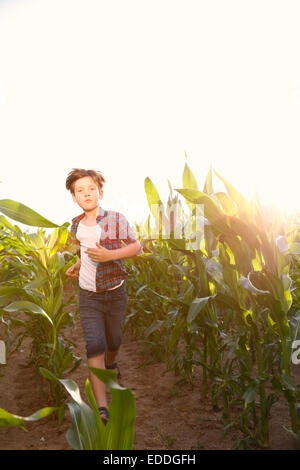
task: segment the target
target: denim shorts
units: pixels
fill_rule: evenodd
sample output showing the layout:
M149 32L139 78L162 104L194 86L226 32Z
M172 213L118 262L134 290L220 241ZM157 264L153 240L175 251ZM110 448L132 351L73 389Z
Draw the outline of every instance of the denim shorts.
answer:
M117 350L121 344L127 305L126 279L123 284L115 289L101 292L93 292L79 288L79 305L80 319L86 343L86 352L87 358L98 356L106 351L113 352Z

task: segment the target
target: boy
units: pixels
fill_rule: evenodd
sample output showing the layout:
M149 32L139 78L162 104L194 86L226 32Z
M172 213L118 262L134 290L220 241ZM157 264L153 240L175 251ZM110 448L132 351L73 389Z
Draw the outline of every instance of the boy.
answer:
M88 366L103 369L116 369L120 378L120 372L116 361L115 361L121 342L127 303L126 280L127 274L123 259L136 255L141 248L136 235L131 229L124 215L118 212L103 209L98 203L103 197L103 187L105 180L101 172L76 168L69 173L66 182L66 188L71 192L73 200L82 208L84 212L72 220L71 233L74 243L80 245L79 258L77 262L65 272L71 278L79 279L79 304L80 318L86 342L86 350ZM91 383L102 421L106 424L109 417L108 413L105 384L90 372ZM121 246L124 241L126 246Z

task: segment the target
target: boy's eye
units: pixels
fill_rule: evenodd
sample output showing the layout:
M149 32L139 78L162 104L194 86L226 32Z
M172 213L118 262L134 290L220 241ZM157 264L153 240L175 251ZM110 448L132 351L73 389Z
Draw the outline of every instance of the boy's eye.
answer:
M96 190L96 187L91 187L88 189L92 190ZM83 191L83 189L78 189L77 192L79 193Z

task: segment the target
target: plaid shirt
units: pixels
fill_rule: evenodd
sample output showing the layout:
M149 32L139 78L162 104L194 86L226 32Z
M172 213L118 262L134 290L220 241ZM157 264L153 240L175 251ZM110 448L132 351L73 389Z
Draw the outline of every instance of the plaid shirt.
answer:
M123 242L127 245L138 240L136 235L130 226L124 215L118 212L106 210L100 207L100 213L96 220L101 228L101 236L99 242L104 248L111 250L121 248ZM96 292L100 292L114 287L120 283L122 279L124 279L128 276L123 259L97 263L96 272ZM72 239L75 244L80 244L76 237L76 235L79 223L85 215L83 212L82 214L72 219L71 232Z

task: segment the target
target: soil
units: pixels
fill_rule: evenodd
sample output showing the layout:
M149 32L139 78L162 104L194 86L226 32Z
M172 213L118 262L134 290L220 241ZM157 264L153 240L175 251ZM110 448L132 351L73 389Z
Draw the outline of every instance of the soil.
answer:
M231 450L234 446L234 442L239 435L236 431L231 431L222 439L223 426L222 410L214 411L209 398L201 399L201 370L195 369L193 388L186 384L177 385L174 373L166 369L166 364L162 362L153 362L143 351L142 342L132 337L129 332L125 332L118 357L118 361L122 374L121 385L131 388L135 396L136 410L135 436L133 449L156 450L202 450ZM28 416L41 408L49 405L40 392L34 366L28 364L31 339L27 338L16 351L7 356L7 366L0 366L0 398L0 407L12 413L22 416ZM59 428L55 416L49 416L38 421L26 424L27 432L20 428L0 428L0 449L15 450L71 450L65 434L70 426L69 410L67 410L62 424ZM290 426L288 408L283 397L271 410L272 417L270 421L270 449L293 449L293 442L291 436L282 426ZM83 358L81 365L68 378L74 379L80 388L82 397L86 401L84 386L88 373L83 336L79 320L75 329L70 328L67 333L76 345L75 354ZM295 366L295 372L300 379L300 366Z

